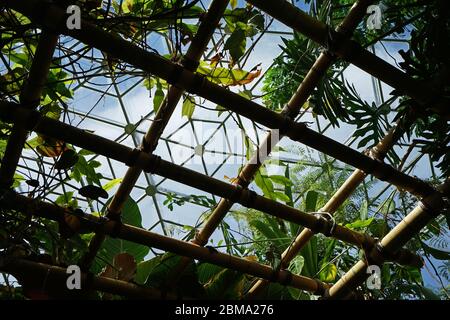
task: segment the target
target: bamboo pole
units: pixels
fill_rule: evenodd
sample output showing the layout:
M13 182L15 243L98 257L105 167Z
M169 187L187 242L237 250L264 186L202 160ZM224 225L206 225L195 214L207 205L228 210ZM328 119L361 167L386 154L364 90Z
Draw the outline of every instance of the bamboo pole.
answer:
M309 38L333 52L345 60L353 64L361 69L414 99L425 108L429 108L446 119L450 121L450 110L448 106L449 101L443 98L442 95L427 83L415 79L368 51L362 48L358 43L343 36L337 32L331 32L331 29L323 23L311 17L301 10L285 0L268 1L264 0L246 0L251 4L270 15L284 24L303 34Z
M433 192L433 188L427 183L398 171L385 163L379 162L308 128L305 123L296 123L284 115L276 113L260 105L211 82L201 75L192 73L181 66L173 63L153 53L148 52L112 34L106 32L82 20L81 30L64 30L62 27L61 32L77 39L101 50L112 54L118 58L168 81L171 84L183 88L192 93L197 94L230 110L272 129L281 129L281 134L285 135L294 140L318 150L374 176L381 180L386 181L418 196L424 197ZM65 15L61 9L51 5L43 10L40 6L42 0L23 0L19 2L6 0L7 5L31 18L35 22L47 26L64 25Z
M210 248L203 247L187 242L168 237L116 221L105 218L100 218L89 214L85 214L78 209L77 212L51 204L20 195L10 190L4 190L0 197L0 201L2 208L15 210L31 215L45 218L64 223L67 215L77 218L77 223L71 225L78 225L80 228L72 231L87 230L102 233L125 240L131 241L136 243L174 253L183 256L188 256L192 258L207 262L255 276L318 294L323 294L329 286L319 280L293 274L286 270L273 270L271 267L252 261L219 252Z
M93 290L124 296L136 299L166 299L171 300L188 299L169 292L166 292L148 287L144 287L131 283L106 277L89 274L85 273L81 273L81 289L71 291L67 289L66 282L69 275L66 269L61 267L23 259L3 257L0 262L0 271L8 273L20 280L25 275L28 281L32 280L32 285L42 289L44 291L50 293L50 299L67 298L74 294L78 297L80 293L88 293ZM63 296L58 296L63 293Z
M449 207L448 199L450 195L450 180L448 177L446 181L439 189L440 192L436 192L421 200L417 206L395 227L380 241L380 248L386 252L393 252L403 246L433 219L439 215L443 209ZM330 289L327 296L331 299L336 299L345 298L350 292L364 281L368 277L367 268L369 264L383 265L385 258L379 251L375 251L369 261L361 260L354 266L335 284ZM443 199L447 196L447 201Z
M45 86L51 63L58 39L58 35L48 31L43 30L40 36L29 74L19 97L21 105L31 109L35 109L39 105L40 101L41 93ZM21 123L15 123L11 131L7 144L4 155L1 161L0 174L0 187L9 187L13 184L15 171L21 155L23 147L28 137L28 131L24 129Z
M195 72L202 55L206 48L230 0L214 0L211 4L206 15L202 19L197 32L188 49L185 56L181 62L182 66L191 72ZM170 86L169 90L158 111L149 129L143 139L140 148L143 152L152 153L156 148L161 135L182 96L184 90L175 86ZM108 218L116 219L120 217L120 213L126 200L129 196L142 171L141 167L130 167L127 171L117 191L107 209ZM89 250L83 258L81 264L84 270L88 270L102 244L105 236L101 234L96 234L91 241L89 245Z
M288 103L283 109L281 113L293 120L294 120L299 113L301 108L313 92L318 83L323 77L328 69L333 63L335 59L332 55L327 52L322 52L311 68ZM266 156L270 154L271 150L283 137L270 130L249 162L243 167L234 183L245 188L249 186L255 175L265 160ZM217 205L200 231L196 233L193 242L199 245L205 245L222 220L233 205L229 200L222 198ZM352 35L354 30L365 14L367 8L374 0L359 0L353 5L348 14L339 26L337 27L337 31L342 33L349 37ZM175 272L179 274L179 271L188 265L190 261L182 261ZM261 150L266 152L258 152Z
M127 147L102 137L71 126L56 120L46 117L35 111L31 111L12 103L0 102L0 119L9 122L22 122L28 128L51 137L56 138L126 164L128 166L140 166L144 171L157 174L169 179L185 184L203 191L213 193L222 197L241 204L247 207L256 209L271 215L306 227L317 233L321 233L355 245L369 251L376 243L375 239L369 236L341 226L321 215L314 215L305 213L299 210L259 195L252 191L239 186L224 182L161 159L160 157ZM420 258L406 250L400 250L395 259L398 263L417 266L422 264Z
M333 215L336 211L364 180L367 175L362 171L357 169L347 179L336 192L319 211L322 212L326 212ZM383 160L386 155L400 137L404 131L400 125L401 121L398 121L394 127L392 127L379 143L373 148L369 152L375 160ZM309 229L304 229L281 255L281 264L284 268L288 266L308 241L314 236L314 232ZM247 293L246 298L248 299L252 299L258 296L264 289L269 282L258 280Z

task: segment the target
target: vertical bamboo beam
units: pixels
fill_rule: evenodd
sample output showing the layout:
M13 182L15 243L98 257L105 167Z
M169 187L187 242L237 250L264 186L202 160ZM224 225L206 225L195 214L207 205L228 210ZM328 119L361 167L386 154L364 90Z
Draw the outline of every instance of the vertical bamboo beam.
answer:
M411 238L419 233L421 229L427 225L430 221L438 216L444 208L449 207L448 199L450 194L450 179L447 177L447 181L439 188L440 192L436 192L421 200L417 206L395 227L381 240L381 252L375 252L369 261L361 260L353 267L335 284L329 289L328 296L331 299L336 299L345 298L350 292L364 281L369 275L367 272L367 265L372 264L382 265L385 260L383 252L390 253L394 252L406 244ZM447 196L447 201L443 199Z
M46 83L49 70L58 39L58 35L43 29L38 44L28 77L20 94L20 101L21 105L31 109L35 109L39 105L40 101L41 93ZM15 123L9 136L4 156L1 162L0 173L0 187L5 188L9 187L13 184L15 171L21 155L23 147L28 137L28 131L23 128L23 124L19 123Z
M333 64L335 58L330 52L322 52L306 75L304 79L288 103L283 109L281 113L294 120L299 113L301 108L313 92L318 83L324 76L326 72ZM283 137L273 130L270 130L249 162L243 167L234 183L245 188L251 183L256 173L265 161L265 157L270 154L271 150ZM204 246L212 235L233 205L233 202L222 198L217 205L200 231L196 233L193 243ZM359 0L353 5L348 14L342 22L337 28L338 31L350 38L359 23L365 15L367 8L374 0ZM189 261L185 260L180 262L180 266L176 269L175 273L180 275L180 271L188 265Z
M206 48L230 0L214 0L211 4L206 14L202 19L196 34L184 57L181 62L182 66L191 72L195 72L197 68L202 55ZM167 124L183 94L184 90L176 86L170 86L169 90L162 103L149 129L144 137L139 150L149 153L152 153L156 148L163 131ZM117 191L107 209L107 216L112 219L119 219L121 211L125 202L129 196L143 169L135 166L128 169ZM103 234L95 234L89 245L89 250L80 263L84 270L88 270L92 263L105 238Z
M352 174L341 186L325 205L318 211L328 213L332 215L355 190L364 180L367 174L357 168ZM397 122L397 123L373 149L369 153L374 159L383 160L387 153L401 136L404 131L399 125L400 121ZM284 267L288 267L290 263L297 255L300 251L314 235L314 232L306 228L295 239L282 254L281 261L281 265ZM247 299L252 299L258 296L264 289L268 283L267 281L259 280L252 287L249 291L246 296Z

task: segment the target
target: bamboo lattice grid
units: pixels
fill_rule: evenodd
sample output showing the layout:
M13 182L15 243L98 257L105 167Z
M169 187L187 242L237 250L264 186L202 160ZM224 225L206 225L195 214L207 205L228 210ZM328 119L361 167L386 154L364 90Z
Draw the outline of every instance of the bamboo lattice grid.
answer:
M116 237L185 256L174 272L174 277L194 259L205 261L252 275L260 278L246 295L250 299L261 291L268 282L276 282L331 298L349 297L353 290L368 276L365 271L369 263L378 265L390 260L406 265L421 266L421 258L402 248L404 244L441 211L450 192L448 181L438 188L402 172L383 162L384 157L398 140L404 128L399 124L393 126L376 147L364 154L311 129L304 123L295 121L301 109L322 77L337 59L343 59L387 84L413 98L420 105L448 119L450 115L446 104L432 88L424 90L428 85L413 79L351 40L352 33L365 16L367 7L374 1L358 0L336 31L307 15L287 1L248 0L249 3L326 48L281 113L276 113L244 97L215 84L195 72L199 62L215 32L229 2L225 0L213 0L189 48L180 63L171 62L158 55L115 36L84 20L80 30L65 29L66 13L61 7L41 0L6 0L4 5L25 15L34 23L42 27L42 31L27 82L21 93L19 103L0 101L0 119L14 124L0 168L0 183L3 190L10 187L27 138L30 131L59 139L126 165L128 169L113 199L108 205L106 218L102 219L22 196L10 191L3 191L2 205L31 215L48 218L62 223L67 215L74 215L84 227L96 233L81 263L83 270L88 270L106 236ZM324 214L312 215L263 197L248 189L255 174L265 159L257 156L241 170L237 179L231 184L162 159L154 154L162 134L184 92L199 96L226 108L236 114L273 130L279 130L282 135L319 151L356 168L354 172L320 211L332 215L369 174L415 195L420 199L419 205L380 241L369 236L335 224L333 219ZM132 137L136 147L132 148L41 115L36 111L60 35L65 35L117 58L142 71L165 80L170 84L169 90L140 144L136 135ZM133 190L143 171L149 184L153 174L220 196L220 201L191 243L166 236L163 219L159 220L165 235L120 223L120 214L126 200ZM204 246L235 203L306 227L282 255L282 270L274 270L266 265L210 250ZM316 232L357 246L365 250L368 260L359 262L332 287L318 280L293 274L286 270L292 260ZM121 281L85 275L82 280L97 290L138 297L156 298L161 297L172 298L176 296L153 289L143 288ZM26 272L37 269L44 276L47 269L57 280L65 276L60 268L23 260L15 260L1 267L8 272ZM260 144L259 150L272 150L278 141L273 142L274 131L270 131ZM120 91L116 85L116 98L121 97Z

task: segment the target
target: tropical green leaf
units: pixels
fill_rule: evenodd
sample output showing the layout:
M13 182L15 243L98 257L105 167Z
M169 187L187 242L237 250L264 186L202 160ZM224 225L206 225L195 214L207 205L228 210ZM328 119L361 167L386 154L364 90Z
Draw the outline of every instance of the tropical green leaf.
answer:
M238 61L242 56L245 52L246 48L246 34L244 30L240 28L236 28L230 36L225 43L224 48L224 49L229 51L230 54L234 61Z
M117 238L107 237L99 251L99 253L94 265L94 270L99 270L104 267L108 263L112 263L114 256L120 253L128 253L134 257L137 263L141 262L148 253L150 249L146 246ZM122 222L142 229L142 217L138 205L132 198L128 198L123 207L121 216ZM107 206L112 199L109 199L106 204ZM101 210L105 213L106 207Z
M191 119L194 111L195 109L195 99L189 96L187 96L184 101L182 107L182 116L186 116L189 119Z

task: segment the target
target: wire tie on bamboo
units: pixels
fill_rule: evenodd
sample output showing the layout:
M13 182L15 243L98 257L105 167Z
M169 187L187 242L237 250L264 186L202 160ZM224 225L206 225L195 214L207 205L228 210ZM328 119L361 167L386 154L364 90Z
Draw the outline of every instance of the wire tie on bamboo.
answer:
M105 222L105 224L109 222L113 222L111 230L109 234L110 237L114 238L118 238L120 235L120 234L122 227L123 223L120 221L114 221L107 219Z
M316 280L315 281L317 285L317 290L314 292L313 293L314 295L318 295L323 297L325 295L329 292L329 288L326 284Z
M122 222L122 217L121 212L115 212L110 210L109 206L107 206L106 211L106 217L102 217L106 220L114 221L119 223Z
M138 161L139 157L141 153L141 150L137 148L134 148L130 153L128 158L125 163L126 166L130 167L134 167Z
M325 236L330 237L333 233L336 227L336 221L334 217L328 212L315 212L312 214L318 218L319 229L323 230L324 229L326 230L321 232L325 235Z
M199 246L204 246L208 243L208 239L206 239L203 237L201 232L197 229L195 233L194 237L191 241L191 243L192 243Z
M317 299L320 300L328 300L330 297L329 292L329 288L326 288L324 291L324 293L320 295L321 296Z
M370 264L382 265L385 261L394 261L396 255L386 249L381 243L381 242L377 240L371 251L366 254L366 255Z
M186 56L183 56L181 60L181 63L184 67L185 68L192 72L195 72L199 66L200 64L201 63L197 60L192 59Z
M277 268L273 268L270 276L269 279L270 282L275 282L285 286L289 285L292 281L293 277L293 275L290 271L286 270L281 270L281 265ZM285 274L286 276L283 278L282 279L281 274Z
M177 63L175 63L173 68L169 74L167 80L168 83L173 86L177 87L177 85L182 76L184 71L184 67L181 65ZM179 89L184 89L182 88L181 88Z
M291 131L294 124L294 122L289 114L290 114L290 112L285 114L283 113L279 114L282 116L282 121L280 129L279 127L279 132L281 136L283 136L287 134L287 133ZM287 109L290 107L286 108Z
M282 270L286 273L286 277L282 280L279 281L280 284L284 286L287 286L292 282L293 276L292 272L286 270ZM279 269L278 274L280 274L280 270Z
M204 85L206 77L202 75L197 73L194 73L194 77L193 75L192 81L188 88L186 88L186 91L193 94L198 95L200 94L198 94L200 90Z
M449 204L447 200L446 202L443 197L445 196L445 195L439 192L435 192L429 196L420 200L418 203L418 205L424 212L430 216L430 217L435 218L439 216L441 212L440 210L436 210L433 208L443 208L447 206L448 208Z
M362 153L366 155L372 159L370 167L363 170L362 171L367 174L377 176L377 179L384 181L387 176L383 166L381 172L377 172L380 169L381 165L385 164L380 158L379 160L378 154L371 149L368 149ZM374 174L376 171L377 173L378 174Z
M239 202L240 203L246 207L249 208L253 207L256 199L257 197L257 193L251 190L247 189L243 189L241 192L241 198Z
M346 38L344 34L338 32L329 26L327 24L326 28L326 32L327 36L325 44L325 53L334 59L337 58L336 52L340 47L342 45L342 41Z

